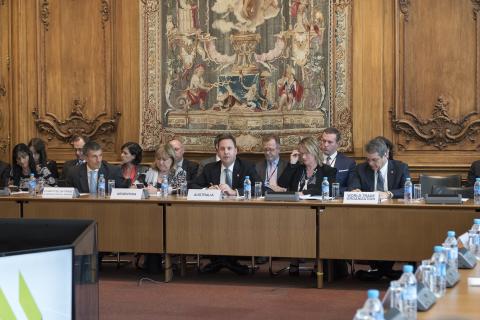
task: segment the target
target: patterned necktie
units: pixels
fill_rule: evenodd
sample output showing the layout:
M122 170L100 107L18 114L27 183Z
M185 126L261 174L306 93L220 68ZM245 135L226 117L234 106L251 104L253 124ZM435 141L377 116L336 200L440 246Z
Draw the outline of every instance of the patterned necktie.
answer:
M97 171L92 171L94 170L90 171L90 175L89 188L90 194L96 194L97 192Z
M377 170L377 184L376 191L385 191L384 186L384 180L382 175L379 170L378 172Z
M232 180L230 172L231 171L227 168L224 169L225 178L225 182L231 189L232 185Z
M329 155L326 159L326 165L331 166L331 158Z

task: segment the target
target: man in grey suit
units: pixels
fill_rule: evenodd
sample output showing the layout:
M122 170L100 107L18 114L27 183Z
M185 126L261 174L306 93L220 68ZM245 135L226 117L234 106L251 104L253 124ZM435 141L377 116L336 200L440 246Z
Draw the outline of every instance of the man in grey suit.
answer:
M277 180L282 174L284 170L288 163L280 158L280 138L276 135L268 135L264 136L262 140L265 159L260 161L256 163L256 169L259 176L262 180L264 186L264 190L268 190L279 191L278 189Z

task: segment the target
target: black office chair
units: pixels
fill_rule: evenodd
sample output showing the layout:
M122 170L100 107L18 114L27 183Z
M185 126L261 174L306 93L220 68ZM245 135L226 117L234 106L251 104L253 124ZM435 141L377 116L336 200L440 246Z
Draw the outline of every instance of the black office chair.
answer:
M421 189L422 197L425 197L426 194L432 194L434 186L439 187L454 187L458 188L461 187L461 175L438 176L420 175L419 181L421 185Z
M448 195L446 194L452 195L456 195L460 194L463 198L473 198L473 187L452 187L440 186L434 185L432 191L433 194L442 195Z

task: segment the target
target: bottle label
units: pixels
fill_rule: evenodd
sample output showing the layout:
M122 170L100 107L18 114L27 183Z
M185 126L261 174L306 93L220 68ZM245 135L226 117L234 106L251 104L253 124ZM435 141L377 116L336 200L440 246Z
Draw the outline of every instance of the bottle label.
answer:
M406 300L416 300L417 298L417 290L416 285L409 285L411 286L406 287L403 292L403 298Z
M244 191L251 191L251 184L249 184L245 183L244 186Z
M476 195L480 195L480 184L475 183L474 188L474 194Z
M437 268L437 275L441 277L446 277L446 263L440 263Z
M452 248L448 251L449 259L452 260L456 260L458 257L458 248Z

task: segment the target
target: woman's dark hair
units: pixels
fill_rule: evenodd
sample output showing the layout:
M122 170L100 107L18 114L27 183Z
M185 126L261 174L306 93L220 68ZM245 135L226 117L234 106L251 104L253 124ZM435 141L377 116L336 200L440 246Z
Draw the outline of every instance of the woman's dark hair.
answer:
M17 164L17 159L21 153L26 154L29 158L29 165L31 173L34 173L36 177L38 176L34 159L33 160L33 155L30 150L28 146L23 143L21 143L16 145L13 149L12 156L12 171L14 179L19 179L19 178L22 174L22 168L21 166Z
M133 164L136 165L140 164L142 160L142 153L143 151L141 147L138 143L132 142L128 142L123 145L122 144L121 150L125 149L126 148L128 149L131 155L135 156L135 157L132 161Z
M47 158L46 146L43 140L39 138L32 138L28 144L28 148L33 147L34 151L39 154L39 158L38 162L41 167L45 167L47 164L48 159Z
M387 147L388 149L388 159L390 160L394 160L394 146L392 142L390 140L383 136L378 136L375 138L373 139L378 139L383 141Z

